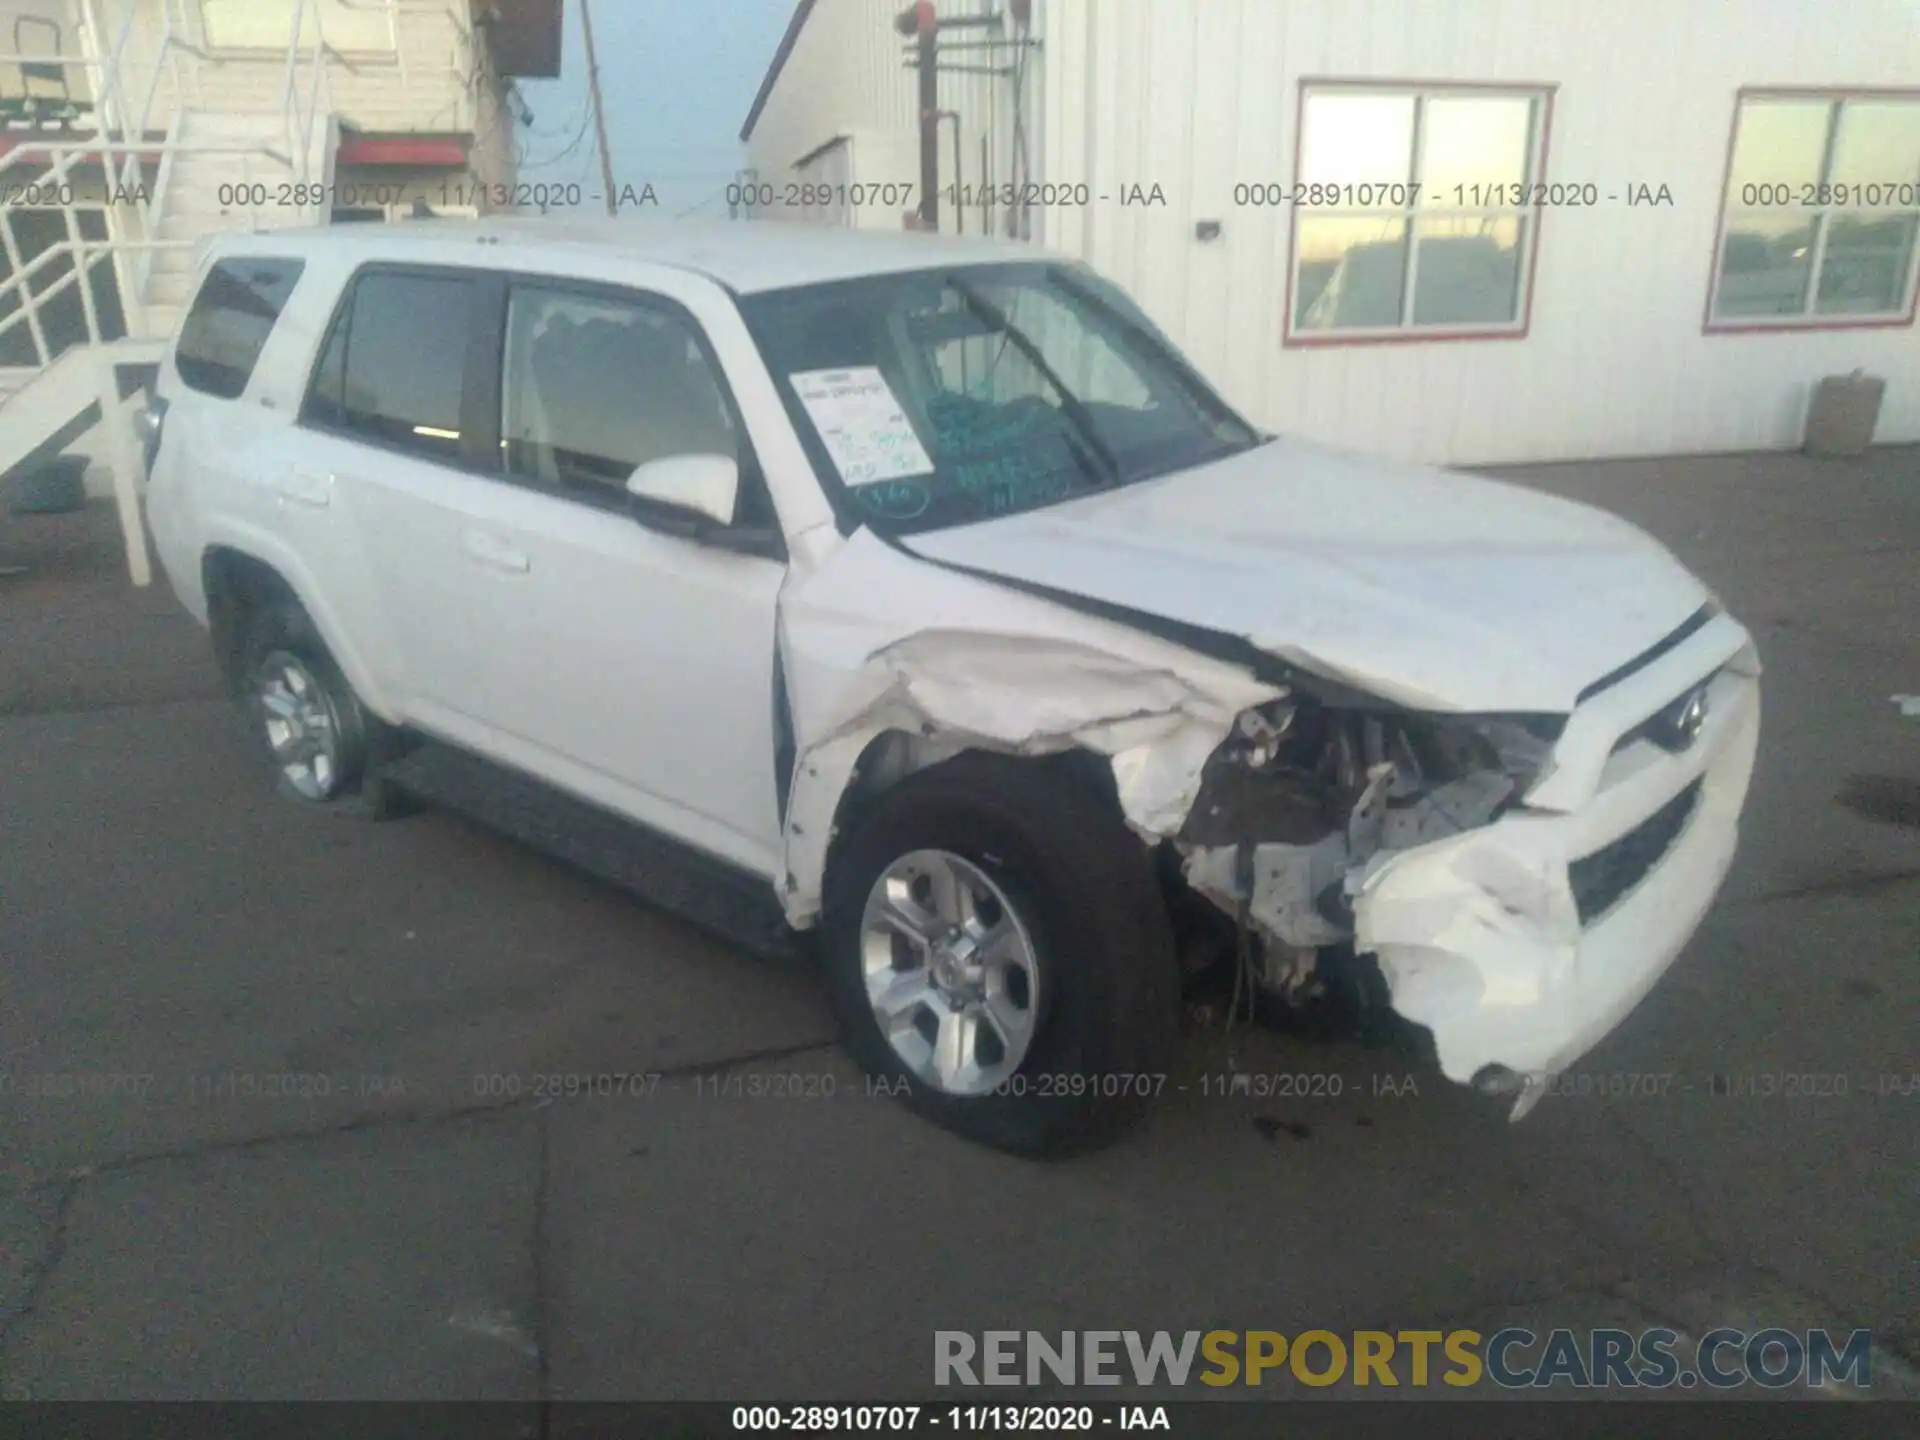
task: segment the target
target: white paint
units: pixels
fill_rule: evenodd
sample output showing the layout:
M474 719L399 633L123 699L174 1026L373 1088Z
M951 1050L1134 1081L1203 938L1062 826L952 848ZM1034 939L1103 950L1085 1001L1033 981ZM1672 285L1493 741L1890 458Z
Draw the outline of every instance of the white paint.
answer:
M1920 695L1893 695L1891 700L1899 709L1902 716L1909 718L1920 718Z
M1247 710L1285 695L1280 683L1136 627L997 582L1008 577L1246 641L1306 671L1424 711L1573 711L1532 804L1452 838L1375 853L1350 881L1361 949L1378 954L1397 1010L1433 1030L1446 1074L1465 1081L1490 1063L1536 1077L1563 1069L1614 1028L1697 928L1730 863L1757 742L1759 665L1744 629L1724 616L1582 706L1579 692L1668 636L1710 597L1648 536L1601 512L1506 485L1277 441L1211 465L1033 512L889 543L864 528L842 537L787 411L728 291L895 270L982 252L977 244L817 230L790 246L787 226L652 227L625 223L545 228L514 223L290 234L218 242L209 258L265 248L309 265L241 397L218 401L185 388L169 355L159 385L172 407L149 501L163 565L185 604L204 620L199 561L209 543L233 546L274 566L295 590L350 681L376 714L464 746L768 878L796 928L816 921L837 813L863 757L892 746L904 770L972 748L1029 756L1081 749L1108 759L1126 820L1146 839L1175 839L1195 801L1204 764ZM786 537L788 562L695 543L535 486L503 484L292 422L311 362L347 276L376 259L554 274L627 286L683 306L724 370ZM1696 779L1704 800L1668 857L1603 919L1581 928L1568 865L1629 832ZM1709 676L1707 728L1680 755L1625 735ZM783 821L776 801L775 654L782 664L796 760Z
M1567 712L1583 687L1670 633L1708 600L1708 592L1655 542L1615 516L1536 492L1463 475L1383 464L1283 440L1213 465L1001 520L915 537L909 545L921 553L1249 639L1260 649L1379 696L1424 709Z
M1920 30L1911 0L1619 0L1577 6L1561 0L1105 0L1043 0L1034 7L1044 43L1026 89L1037 181L1087 188L1088 200L1039 211L1037 238L1086 260L1125 285L1248 415L1269 428L1378 455L1454 464L1791 448L1799 445L1811 392L1821 378L1862 368L1889 381L1877 437L1883 444L1920 441L1920 348L1913 326L1717 336L1702 334L1737 93L1742 86L1913 87L1920 83ZM1598 206L1541 211L1530 332L1525 339L1291 348L1281 342L1291 256L1292 208L1235 205L1236 184L1293 184L1300 83L1315 78L1556 86L1544 179L1599 187ZM893 0L823 0L808 23L748 143L765 172L855 124L910 156L916 127L911 71L901 68ZM981 128L998 158L1011 144L1012 95L1007 80L943 75L942 106L964 111L968 166ZM1628 186L1670 187L1672 208L1628 207ZM1121 205L1124 189L1159 184L1166 207ZM1200 221L1219 222L1218 239L1197 239ZM951 182L948 135L942 132L943 184ZM899 228L893 213L859 221Z

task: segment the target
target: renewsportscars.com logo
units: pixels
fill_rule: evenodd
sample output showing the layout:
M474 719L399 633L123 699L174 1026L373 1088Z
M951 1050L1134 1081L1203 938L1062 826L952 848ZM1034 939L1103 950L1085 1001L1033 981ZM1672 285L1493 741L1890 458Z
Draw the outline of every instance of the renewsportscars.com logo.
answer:
M936 1386L1104 1385L1258 1387L1270 1378L1321 1387L1345 1384L1358 1387L1641 1388L1849 1386L1864 1390L1871 1387L1871 1332L1860 1328L1837 1338L1827 1330L1715 1328L1696 1340L1670 1329L1554 1329L1543 1335L1513 1326L1486 1335L1466 1329L1333 1332L1319 1328L1290 1335L1275 1331L1062 1331L935 1331L934 1364Z

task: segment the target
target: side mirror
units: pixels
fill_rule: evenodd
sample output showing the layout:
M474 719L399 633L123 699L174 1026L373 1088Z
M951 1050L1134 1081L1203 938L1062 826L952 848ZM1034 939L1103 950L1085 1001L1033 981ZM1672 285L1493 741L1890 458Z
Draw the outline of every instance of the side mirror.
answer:
M664 507L668 511L698 517L727 527L733 523L739 491L739 465L733 457L716 454L693 454L667 457L644 463L635 469L626 482L626 492L646 508Z

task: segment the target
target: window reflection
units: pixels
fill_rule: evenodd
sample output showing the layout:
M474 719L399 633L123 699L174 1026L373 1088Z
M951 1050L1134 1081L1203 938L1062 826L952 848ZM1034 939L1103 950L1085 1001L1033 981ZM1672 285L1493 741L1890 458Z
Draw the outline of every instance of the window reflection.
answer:
M1472 192L1524 185L1528 178L1535 101L1530 97L1477 97L1468 99L1432 99L1424 106L1422 130L1422 198L1431 206L1470 206L1477 203Z
M1312 184L1403 184L1411 179L1415 98L1409 95L1319 93L1310 95L1307 104L1301 154L1300 181Z
M1508 327L1520 324L1523 267L1533 231L1521 201L1536 170L1536 152L1546 100L1543 94L1454 90L1399 93L1320 88L1307 92L1298 184L1340 188L1313 198L1295 210L1293 332L1414 331L1429 328Z
M1740 102L1714 293L1714 317L1734 321L1816 321L1825 317L1902 317L1912 308L1916 238L1920 233L1920 101L1872 98L1748 96Z
M1514 323L1519 317L1520 259L1525 223L1517 218L1470 221L1423 219L1417 228L1417 256L1414 319L1420 325L1477 325Z
M1793 217L1745 216L1728 229L1723 246L1719 297L1721 313L1732 316L1770 316L1799 314L1805 307L1815 234L1813 224Z
M1765 101L1749 101L1742 105L1732 168L1732 184L1737 193L1749 185L1781 184L1797 187L1817 183L1821 171L1833 107L1829 101Z

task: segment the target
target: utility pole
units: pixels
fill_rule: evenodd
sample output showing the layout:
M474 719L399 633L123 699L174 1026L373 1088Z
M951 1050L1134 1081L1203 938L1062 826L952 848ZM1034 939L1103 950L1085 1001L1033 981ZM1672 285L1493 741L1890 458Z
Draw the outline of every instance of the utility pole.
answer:
M616 193L599 82L599 73L588 0L579 0L581 18L588 68L588 81L600 155L607 211L610 218L617 218L618 211Z
M917 62L921 188L919 223L924 230L937 232L939 179L938 20L932 0L916 0L915 4L896 17L895 28L901 35L918 38Z

